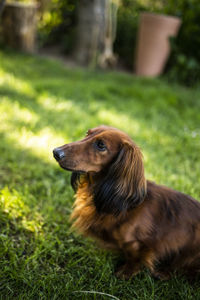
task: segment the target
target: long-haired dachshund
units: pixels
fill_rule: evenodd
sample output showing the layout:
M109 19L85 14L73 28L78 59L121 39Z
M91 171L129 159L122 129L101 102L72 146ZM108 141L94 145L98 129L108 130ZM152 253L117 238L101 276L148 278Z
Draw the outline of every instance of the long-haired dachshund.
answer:
M189 196L164 186L158 185L145 179L143 162L141 151L128 135L117 129L106 126L100 126L93 129L88 130L86 137L80 141L70 143L54 149L53 153L55 158L59 163L61 167L72 172L71 183L76 193L76 199L71 217L74 221L74 226L83 234L97 239L107 248L120 250L124 253L126 261L116 272L117 276L124 278L128 278L138 273L143 266L149 268L152 274L161 279L170 279L170 272L178 270L190 274L195 274L200 271L200 203Z

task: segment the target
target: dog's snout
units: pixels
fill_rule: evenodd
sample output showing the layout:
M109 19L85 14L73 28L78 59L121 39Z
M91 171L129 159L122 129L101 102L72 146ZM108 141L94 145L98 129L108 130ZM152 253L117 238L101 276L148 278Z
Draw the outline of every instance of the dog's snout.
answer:
M66 156L65 155L65 154L63 150L59 148L55 148L53 151L53 155L56 160L59 161Z

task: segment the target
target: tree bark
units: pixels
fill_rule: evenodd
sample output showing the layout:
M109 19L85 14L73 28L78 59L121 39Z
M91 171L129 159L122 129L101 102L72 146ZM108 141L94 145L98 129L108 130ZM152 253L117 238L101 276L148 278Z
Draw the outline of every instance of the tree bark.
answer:
M3 11L5 3L5 0L1 0L0 3L0 18L1 16L1 15Z
M36 42L35 38L36 34L36 10L37 8L35 4L27 4L16 2L11 3L6 3L2 16L2 20L3 34L4 42L11 47L25 52L31 53L35 52L36 48Z
M115 37L116 26L116 22L113 22L113 18L116 18L117 5L113 4L111 0L81 0L79 3L78 17L79 21L78 26L78 32L77 45L75 54L76 59L81 63L93 67L99 66L103 68L114 65L116 61L116 57L113 53L113 44Z

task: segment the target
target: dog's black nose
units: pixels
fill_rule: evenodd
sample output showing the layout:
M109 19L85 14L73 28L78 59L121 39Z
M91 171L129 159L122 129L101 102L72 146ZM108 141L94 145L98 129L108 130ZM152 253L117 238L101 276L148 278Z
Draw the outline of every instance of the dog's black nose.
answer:
M56 160L58 161L62 159L64 156L65 158L65 154L63 150L59 148L55 148L53 151L53 155Z

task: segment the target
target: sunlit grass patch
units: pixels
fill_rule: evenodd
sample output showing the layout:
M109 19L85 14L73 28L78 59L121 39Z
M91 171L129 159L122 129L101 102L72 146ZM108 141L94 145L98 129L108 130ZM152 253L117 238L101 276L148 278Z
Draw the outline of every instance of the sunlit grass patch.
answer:
M38 234L39 233L41 232L43 223L42 218L38 211L34 212L30 208L30 207L25 204L22 198L27 196L25 195L21 196L20 193L14 190L10 191L7 186L0 191L0 207L1 211L7 214L8 218L12 219L15 222L19 222L22 227L27 230Z
M49 127L45 127L40 130L35 131L34 129L39 121L39 115L34 112L33 110L26 108L20 106L17 101L12 102L8 99L3 99L1 105L1 111L2 109L0 128L1 131L6 132L7 137L11 139L13 143L25 149L29 149L33 153L42 158L48 161L52 161L52 157L51 155L52 149L57 145L66 143L66 136L56 133L56 130L54 130Z
M23 80L18 78L12 73L5 72L0 65L0 85L8 88L13 89L17 92L21 92L26 95L26 94L30 96L34 96L34 91L31 86L32 85L25 80Z

